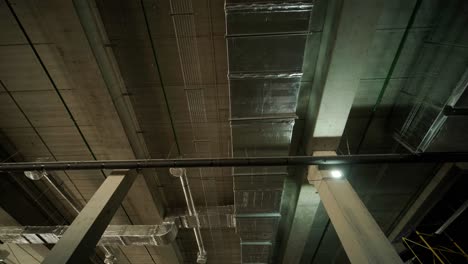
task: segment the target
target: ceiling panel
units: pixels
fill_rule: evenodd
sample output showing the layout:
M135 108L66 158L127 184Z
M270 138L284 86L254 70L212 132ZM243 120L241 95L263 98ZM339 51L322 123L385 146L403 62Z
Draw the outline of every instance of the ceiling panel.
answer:
M42 142L33 129L29 127L22 128L6 128L2 129L5 136L9 138L11 142L15 145L16 150L24 156L27 161L33 161L37 158L50 157L50 153L46 147Z
M265 72L290 73L301 72L305 45L307 35L300 35L274 36L260 36L242 37L228 38L229 69L230 73L246 73Z
M264 190L261 189L257 190L251 190L235 191L234 193L236 214L251 213L265 213L278 212L280 206L281 200L282 190Z
M52 86L41 68L30 47L26 45L15 45L11 46L0 46L0 78L7 88L12 91L46 90L51 90Z
M272 218L236 218L236 222L238 227L237 230L243 242L254 241L270 241L270 242L274 241L278 224L280 218L276 217Z
M57 93L53 89L48 91L34 91L12 92L12 95L21 107L30 120L34 127L48 127L73 126L73 124L68 113L65 111L65 107Z
M242 7L231 6L227 5L226 19L228 24L227 33L229 35L264 33L304 32L308 31L309 25L309 21L311 14L311 5L298 5L295 7L283 7L282 12L272 12L274 6L264 7L258 5L257 9L253 8L249 10L243 10Z
M284 120L259 120L254 122L248 121L233 121L232 124L233 150L236 157L246 157L265 156L269 153L276 155L287 155L289 152L289 147L291 140L292 132L294 124L294 119Z
M300 84L300 78L259 78L257 79L248 78L244 79L231 79L230 86L231 98L236 99L231 101L231 116L234 118L252 117L273 116L279 114L287 114L294 115L296 111Z
M2 113L0 116L0 126L4 128L26 127L30 126L25 117L18 108L8 93L4 92L0 92L0 112Z
M86 145L80 135L76 127L69 126L71 127L42 127L37 129L39 133L53 153L57 155L79 155L89 153L89 151Z
M283 186L285 175L270 175L234 175L234 190L254 190L260 188L264 189L277 190L282 190Z

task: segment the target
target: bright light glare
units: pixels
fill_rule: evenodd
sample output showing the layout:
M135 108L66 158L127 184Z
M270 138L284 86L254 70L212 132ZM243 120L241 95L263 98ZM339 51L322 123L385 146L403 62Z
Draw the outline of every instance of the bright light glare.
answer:
M343 174L342 171L338 170L332 170L331 172L331 176L334 178L342 178Z

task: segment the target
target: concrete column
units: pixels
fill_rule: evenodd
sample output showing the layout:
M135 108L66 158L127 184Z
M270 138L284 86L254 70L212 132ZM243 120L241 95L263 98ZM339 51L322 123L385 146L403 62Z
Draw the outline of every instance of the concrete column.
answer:
M308 179L313 182L317 189L321 200L336 231L346 253L351 263L403 263L390 242L382 231L350 184L345 178L337 179L332 177L331 171L320 171L317 166L309 166L309 172Z
M302 252L306 252L305 246L309 237L318 207L320 203L320 199L314 186L307 184L303 184L301 187L298 199L295 213L287 243L282 263L298 264L301 260L302 256ZM298 254L299 251L301 254Z
M137 176L136 171L120 170L111 173L76 218L43 262L44 264L89 263L89 257L93 252L97 243L134 182Z

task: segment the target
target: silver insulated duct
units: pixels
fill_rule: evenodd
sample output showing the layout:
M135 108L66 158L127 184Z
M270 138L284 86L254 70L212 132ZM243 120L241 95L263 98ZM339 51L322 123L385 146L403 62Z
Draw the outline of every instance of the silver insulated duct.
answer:
M167 245L173 242L178 232L177 226L173 223L164 223L161 225L112 225L108 226L98 243L98 246L160 246ZM0 240L2 243L23 244L54 244L58 242L69 226L4 226L0 228Z
M305 47L309 34L309 22L313 5L313 1L251 1L227 0L225 8L228 57L231 117L232 149L232 157L289 156L293 128L296 122L299 92L302 79L302 70ZM282 198L284 179L287 175L287 167L233 167L236 227L241 240L241 263L271 263L272 253L280 218L280 207Z

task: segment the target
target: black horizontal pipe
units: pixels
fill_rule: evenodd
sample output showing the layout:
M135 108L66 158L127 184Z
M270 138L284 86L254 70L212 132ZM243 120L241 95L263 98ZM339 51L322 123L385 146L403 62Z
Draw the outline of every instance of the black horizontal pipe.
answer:
M0 171L22 171L45 170L49 171L58 170L83 170L106 169L133 169L156 168L185 167L238 167L261 166L291 166L314 165L337 165L360 164L399 163L426 163L449 162L468 162L468 152L450 152L436 153L407 154L379 154L357 155L324 156L320 157L312 156L294 156L272 157L233 158L193 159L151 159L129 160L112 160L90 161L71 161L37 162L0 163Z
M445 106L443 110L444 115L449 116L467 116L468 114L468 108L459 107Z

